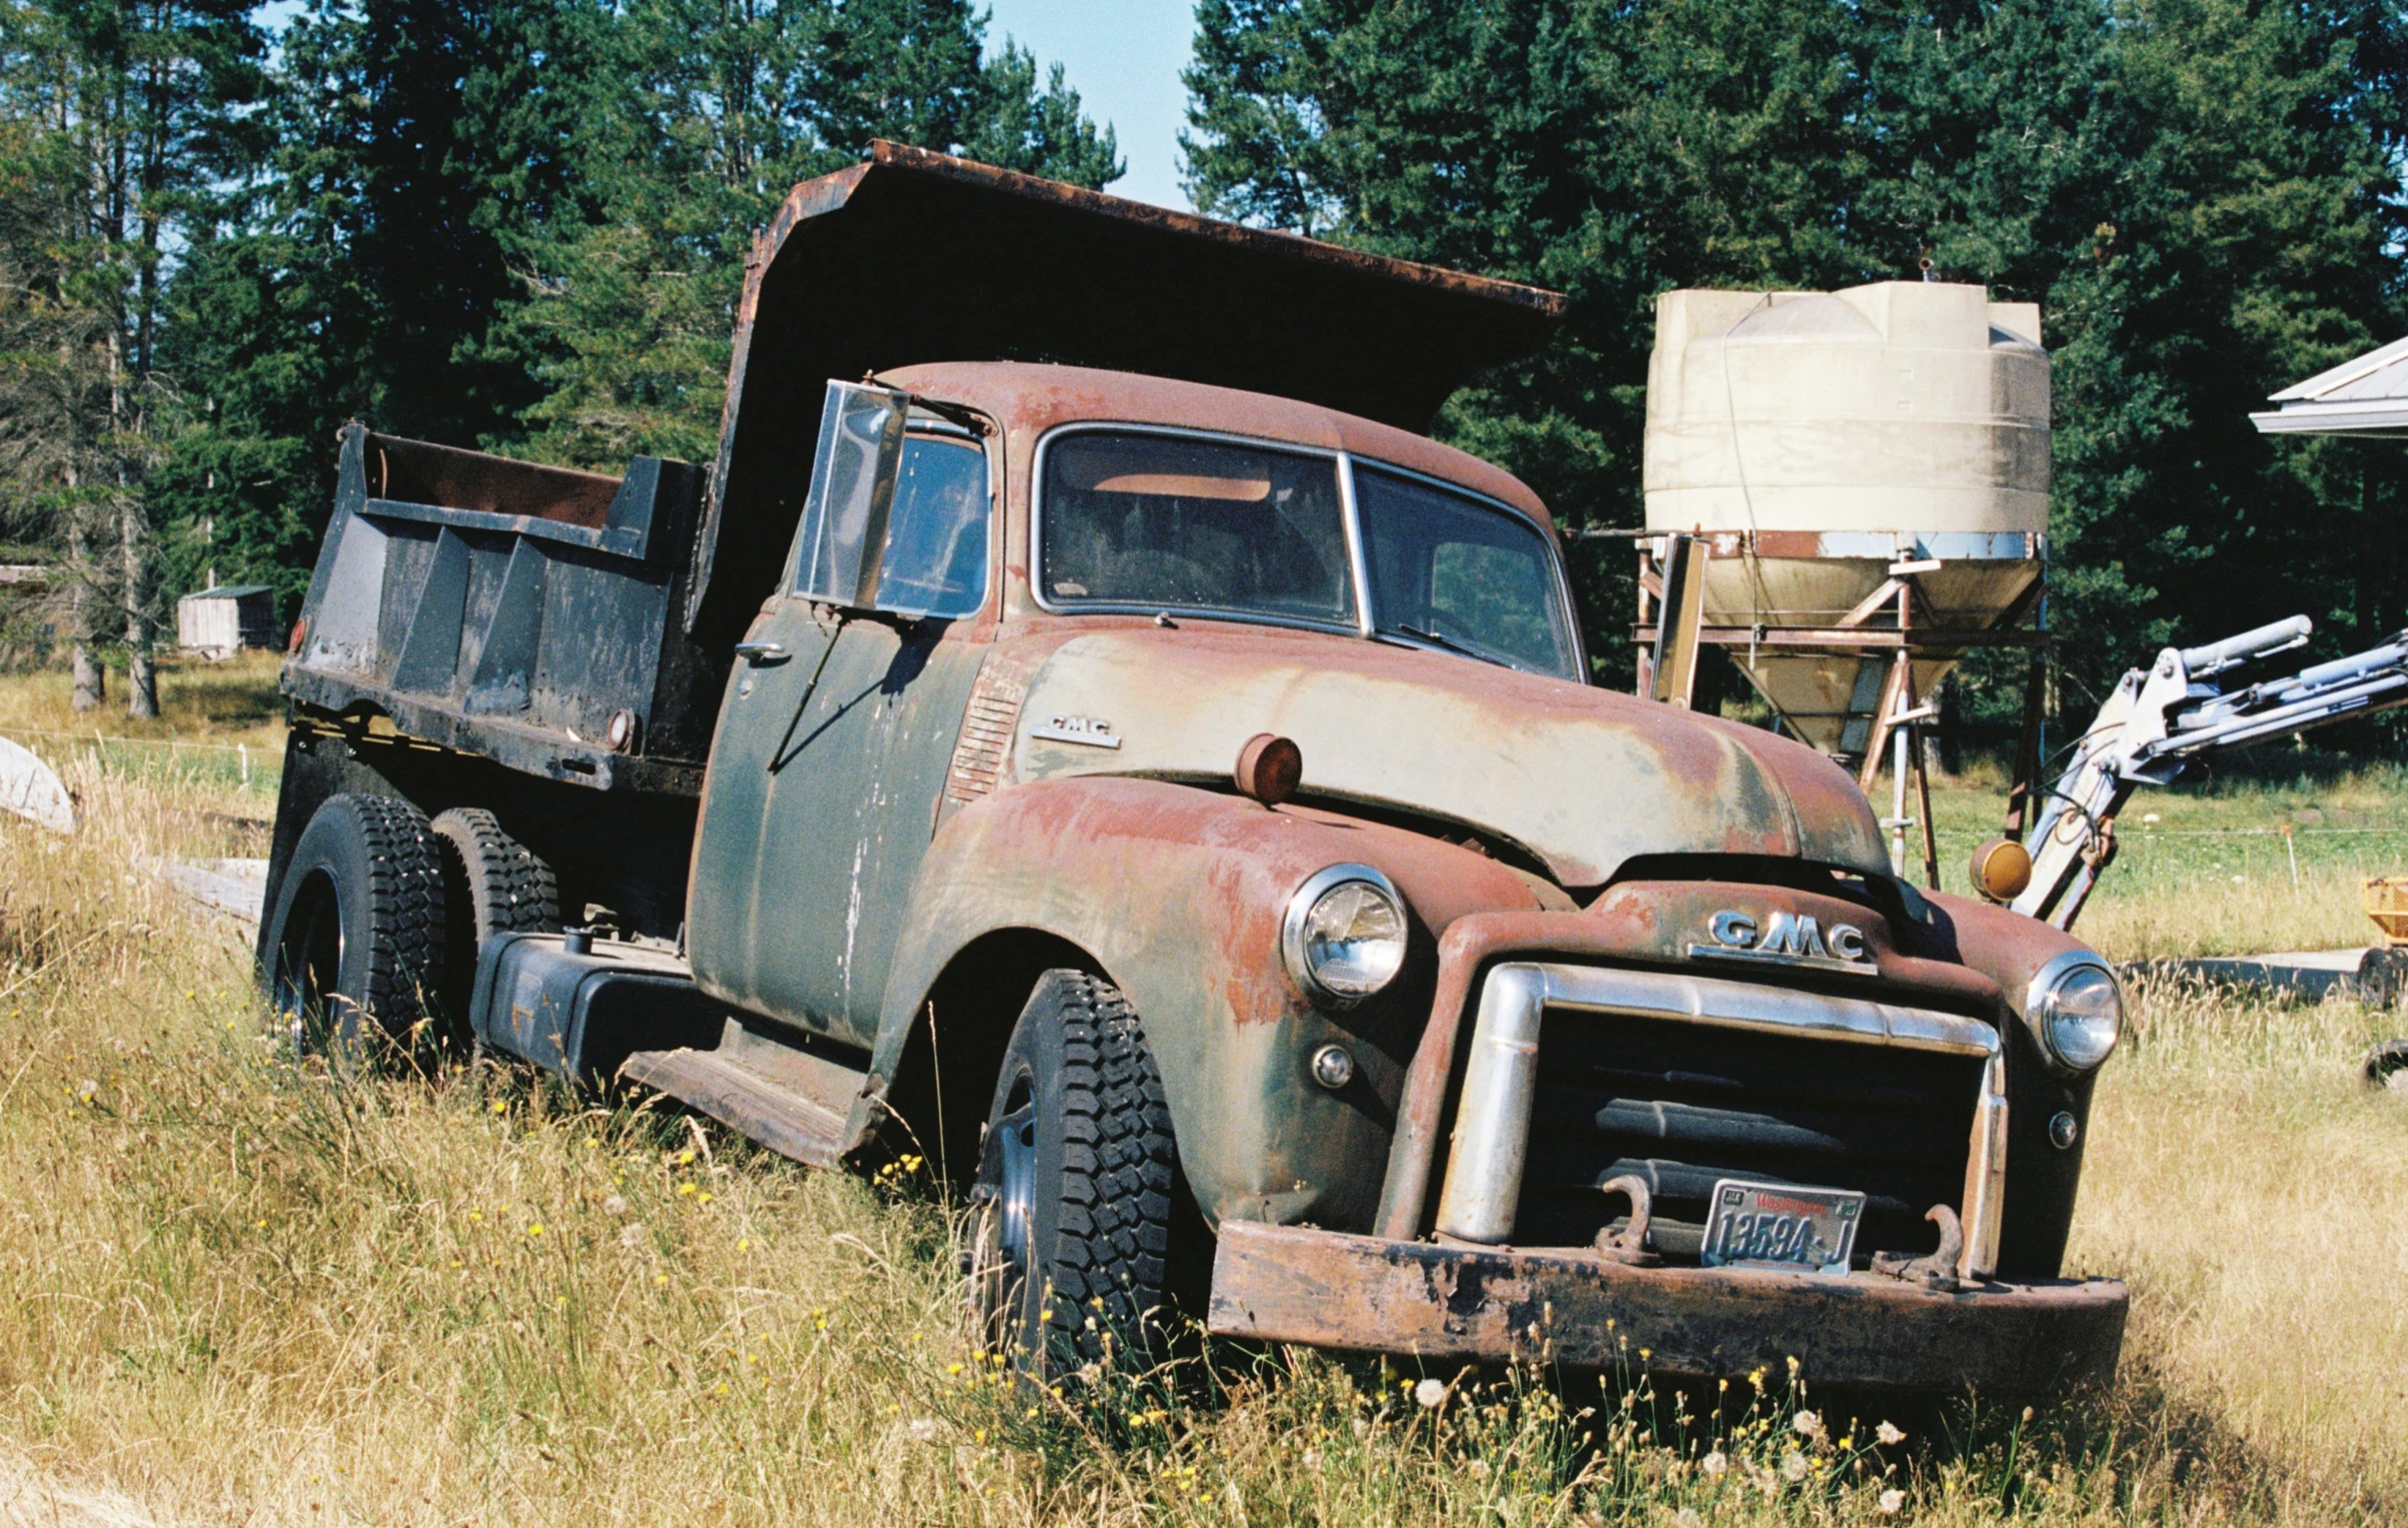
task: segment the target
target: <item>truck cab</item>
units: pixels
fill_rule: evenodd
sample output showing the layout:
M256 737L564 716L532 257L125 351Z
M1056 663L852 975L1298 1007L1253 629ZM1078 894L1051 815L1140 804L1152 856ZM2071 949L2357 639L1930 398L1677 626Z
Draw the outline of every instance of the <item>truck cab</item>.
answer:
M2126 1308L2120 1285L2059 1278L2094 1078L2122 1022L2113 971L2071 937L2000 907L1919 889L1893 874L1866 799L1829 760L1763 731L1597 688L1547 507L1515 478L1416 429L1466 372L1536 345L1561 308L1549 295L1237 230L883 145L867 166L799 188L753 266L719 462L590 481L352 431L337 515L286 682L296 716L260 960L265 981L308 1031L330 1011L394 1029L454 1017L485 1042L595 1084L653 1087L800 1161L838 1163L904 1133L968 1198L964 1291L989 1344L1040 1370L1149 1345L1181 1304L1218 1332L1456 1363L1545 1351L1561 1365L1614 1368L1639 1344L1662 1373L1728 1376L1794 1357L1825 1381L2030 1392L2111 1370ZM904 310L829 319L810 277L920 247L1020 250L1019 335L989 317L916 338ZM846 325L879 338L862 365L826 333ZM917 305L1004 300L904 283ZM1219 263L1209 286L1180 286L1181 262Z

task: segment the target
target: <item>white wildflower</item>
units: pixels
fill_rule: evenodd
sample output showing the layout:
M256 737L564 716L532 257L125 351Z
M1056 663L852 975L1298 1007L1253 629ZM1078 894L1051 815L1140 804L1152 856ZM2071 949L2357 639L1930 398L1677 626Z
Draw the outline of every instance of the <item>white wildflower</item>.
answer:
M919 1443L934 1443L939 1435L939 1424L931 1418L918 1418L910 1422L905 1430L912 1441Z
M1885 1515L1893 1515L1901 1509L1905 1499L1904 1490L1896 1488L1889 1488L1882 1491L1878 1498L1878 1510Z
M1794 1432L1804 1437L1812 1438L1819 1438L1823 1431L1823 1423L1818 1413L1810 1410L1801 1410L1795 1414L1791 1424Z
M1805 1480L1809 1467L1808 1459L1803 1452L1792 1450L1783 1459L1782 1474L1791 1481L1795 1482Z
M1443 1403L1447 1395L1446 1383L1435 1378L1424 1378L1414 1388L1413 1394L1416 1402L1425 1409L1435 1409Z
M1875 1428L1875 1437L1879 1443L1886 1446L1893 1446L1905 1440L1906 1432L1884 1419Z
M641 1246L645 1238L643 1228L638 1223L628 1223L622 1227L617 1237L621 1245L628 1248Z
M1700 1462L1700 1468L1709 1478L1718 1478L1724 1474L1728 1467L1729 1460L1719 1448L1708 1453Z
M608 1213L615 1216L624 1213L627 1207L626 1201L621 1195L614 1193L605 1198L602 1207Z

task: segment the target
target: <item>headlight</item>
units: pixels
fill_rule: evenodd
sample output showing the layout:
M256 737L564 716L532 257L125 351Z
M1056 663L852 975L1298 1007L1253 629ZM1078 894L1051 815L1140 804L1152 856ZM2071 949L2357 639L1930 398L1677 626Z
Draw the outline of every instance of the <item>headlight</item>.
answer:
M2120 1039L2123 1011L2119 984L2098 957L2085 951L2069 951L2052 959L2034 976L2027 991L2024 1019L2043 1051L2058 1065L2074 1071L2088 1071L2103 1063Z
M1385 874L1369 865L1349 863L1330 866L1309 878L1290 899L1283 925L1283 952L1290 974L1309 997L1330 1006L1346 1007L1376 994L1396 976L1405 958L1408 927L1402 900Z

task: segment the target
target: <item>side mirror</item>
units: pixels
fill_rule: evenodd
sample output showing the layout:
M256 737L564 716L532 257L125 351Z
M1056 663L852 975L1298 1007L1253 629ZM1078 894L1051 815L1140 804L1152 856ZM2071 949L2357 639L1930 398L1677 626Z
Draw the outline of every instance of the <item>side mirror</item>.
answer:
M875 603L893 498L900 471L910 396L891 390L832 381L828 383L810 484L800 520L796 591L805 597L849 609L870 609Z

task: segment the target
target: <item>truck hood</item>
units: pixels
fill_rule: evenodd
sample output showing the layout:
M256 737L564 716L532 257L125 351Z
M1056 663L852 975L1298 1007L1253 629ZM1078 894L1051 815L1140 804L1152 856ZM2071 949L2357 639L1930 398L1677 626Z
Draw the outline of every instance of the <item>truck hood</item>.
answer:
M1492 843L1518 846L1566 887L1602 885L1633 856L1669 853L1773 854L1884 874L1888 863L1871 810L1849 776L1818 754L1771 734L1627 696L1439 654L1328 635L1194 624L1175 630L1118 629L1073 637L1033 667L1012 745L1012 776L1021 780L1108 773L1226 782L1244 742L1260 732L1291 737L1303 753L1302 796L1383 806L1461 823Z

